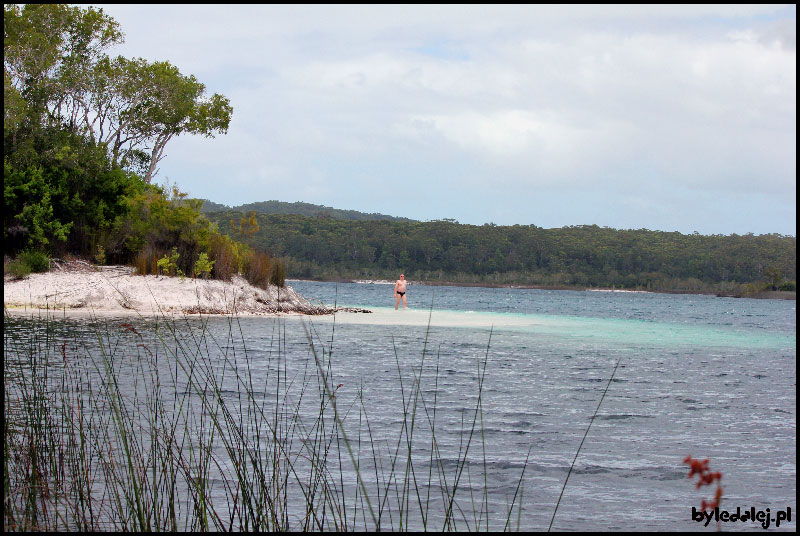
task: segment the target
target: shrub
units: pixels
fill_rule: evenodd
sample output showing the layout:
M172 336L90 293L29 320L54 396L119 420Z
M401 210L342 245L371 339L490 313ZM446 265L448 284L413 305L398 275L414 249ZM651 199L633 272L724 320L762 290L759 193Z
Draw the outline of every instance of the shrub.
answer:
M271 281L273 273L272 270L273 268L271 259L268 253L264 252L254 252L246 258L244 268L244 276L251 285L261 288L266 289Z
M32 273L45 272L49 270L50 266L50 262L47 255L38 251L28 250L21 253L18 258L10 262L4 263L4 275L9 275L14 279L23 279Z
M41 252L33 250L28 250L20 253L18 260L28 267L32 273L48 272L50 268L50 261L48 256Z
M137 254L134 260L137 275L158 275L158 260L161 252L156 251L149 247L146 247Z
M208 250L209 236L212 232L212 225L199 211L200 200L186 199L184 194L173 187L171 195L162 188L151 185L144 191L130 195L125 199L127 213L115 221L114 232L111 237L114 243L119 244L120 250L134 256L143 250L169 251L176 247L181 259L176 261L176 266L186 272L191 272L193 260L199 252Z
M203 279L207 279L214 265L215 261L208 259L208 255L204 252L200 253L199 257L194 267L194 271L195 275L200 275Z
M274 263L273 272L270 281L271 284L282 288L285 286L285 282L286 270L285 265L281 260L276 260Z
M177 247L173 247L171 255L165 255L160 259L158 260L157 265L160 272L170 276L179 275L183 275L182 271L178 269L178 261L180 256L177 251Z
M238 269L237 253L234 242L227 236L214 233L209 240L209 252L211 261L214 265L212 272L213 278L218 280L229 281L233 274L237 273Z
M23 279L31 274L30 268L18 259L4 264L4 275L8 275L15 279Z
M106 262L106 258L105 249L102 245L98 245L97 248L97 252L95 256L95 259L98 265L104 265Z

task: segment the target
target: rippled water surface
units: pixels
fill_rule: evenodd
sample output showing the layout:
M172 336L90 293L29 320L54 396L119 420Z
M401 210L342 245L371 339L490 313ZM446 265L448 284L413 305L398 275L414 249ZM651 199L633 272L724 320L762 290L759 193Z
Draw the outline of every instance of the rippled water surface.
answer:
M341 315L336 320L335 345L341 360L377 379L386 374L394 350L408 362L420 359L429 321L428 352L435 352L446 371L444 389L453 392L453 405L458 406L460 397L474 394L475 362L488 355L483 404L487 441L498 480L512 479L513 467L533 445L525 482L525 511L532 527L546 529L567 471L617 360L620 364L584 444L563 497L554 528L582 530L592 527L610 530L699 528L689 520L691 507L714 493L707 488L695 490L681 461L687 455L710 459L712 469L723 472L724 506L782 509L796 505L796 302L641 293L409 286L409 310L394 311L391 285L292 283L300 293L327 303L372 307L376 315ZM725 524L723 530L754 529L746 524ZM391 400L391 385L384 396Z
M683 295L409 286L409 309L395 311L391 285L294 282L289 284L312 301L368 308L373 313L342 313L329 317L239 318L234 323L238 342L245 348L255 374L269 374L279 345L289 376L310 364L309 335L317 351L327 355L340 406L355 408L345 422L361 453L374 450L385 461L403 433L403 405L417 376L428 412L420 411L413 451L418 472L457 465L469 443L463 475L461 507L487 500L491 528L503 529L508 507L515 495L523 510L513 512L510 528L547 530L570 466L593 416L597 412L564 491L553 528L571 530L694 530L704 528L691 520L691 508L714 494L710 488L696 490L681 462L687 455L709 459L712 470L723 472L723 508L792 509L793 518L780 529L796 530L796 312L794 301L736 299ZM206 325L222 339L231 329L230 318L209 318ZM722 530L761 530L751 523L726 523ZM428 435L432 420L437 434L435 465ZM356 485L351 469L345 469L344 487ZM431 527L435 529L439 506L431 506ZM141 319L136 324L145 333L153 320ZM365 415L369 420L369 442L363 432ZM85 324L71 331L97 329Z

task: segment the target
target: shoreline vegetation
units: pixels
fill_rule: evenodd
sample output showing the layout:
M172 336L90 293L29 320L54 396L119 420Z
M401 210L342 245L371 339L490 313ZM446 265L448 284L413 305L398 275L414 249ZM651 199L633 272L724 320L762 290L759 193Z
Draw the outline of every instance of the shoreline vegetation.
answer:
M125 323L100 321L87 332L65 330L53 310L43 316L4 316L4 464L4 528L9 531L50 530L178 531L237 530L249 531L508 530L520 530L523 483L531 452L516 472L515 492L500 511L490 505L486 483L487 474L482 391L488 356L479 363L475 391L467 406L458 452L452 452L437 440L444 425L436 420L437 397L428 394L441 383L437 355L424 351L419 362L395 366L403 390L396 438L376 438L370 424L370 405L362 387L355 392L341 390L332 364L333 340L322 342L306 329L307 348L288 347L280 318L275 321L266 378L253 379L265 366L249 353L238 317L228 317L229 327L221 333L212 332L207 322L191 323L165 315L149 328ZM305 356L298 370L287 369L288 354ZM427 360L436 365L433 379L423 373Z
M23 280L33 273L49 272L52 258L89 259L101 267L132 266L141 277L177 276L206 288L239 284L239 277L269 294L285 285L286 264L265 250L254 249L224 233L199 212L202 201L191 199L174 184L159 185L154 182L168 142L181 135L213 137L226 133L234 110L227 97L207 93L205 85L193 75L186 75L168 61L155 62L108 55L111 49L125 40L119 23L101 10L60 4L7 4L4 10L5 110L4 133L4 276ZM243 217L236 230L243 238L255 232L255 222ZM147 289L122 296L121 301L146 299ZM87 299L104 300L88 290Z

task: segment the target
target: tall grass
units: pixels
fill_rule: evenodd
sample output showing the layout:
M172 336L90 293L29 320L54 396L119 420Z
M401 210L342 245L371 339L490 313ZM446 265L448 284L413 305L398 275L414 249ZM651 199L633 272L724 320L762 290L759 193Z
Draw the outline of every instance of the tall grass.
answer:
M509 530L521 506L523 469L502 526L490 525L482 394L489 352L476 368L475 406L465 415L458 452L442 452L437 419L440 355L429 351L427 336L419 365L412 367L409 386L395 350L402 419L390 442L375 437L371 408L362 385L350 399L341 395L334 372L334 339L323 342L313 326L307 327L305 358L289 362L285 319L272 322L267 362L249 352L239 319L228 318L226 334L210 329L207 319L157 319L146 322L97 321L79 329L48 315L12 320L6 315L4 322L5 407L4 412L4 530L192 530ZM423 369L434 368L433 385L423 389Z

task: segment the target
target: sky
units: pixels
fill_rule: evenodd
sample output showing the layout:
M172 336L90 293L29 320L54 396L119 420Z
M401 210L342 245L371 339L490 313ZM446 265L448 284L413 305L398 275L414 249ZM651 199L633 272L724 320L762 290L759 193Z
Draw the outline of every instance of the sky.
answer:
M120 23L126 41L109 53L169 62L206 85L207 94L219 93L229 98L234 110L228 133L212 138L184 135L168 143L156 182L174 184L191 195L231 206L266 200L297 201L427 221L449 217L465 224L532 225L547 228L584 225L708 234L776 233L796 236L796 5L589 6L387 5L368 6L240 5L97 5Z

